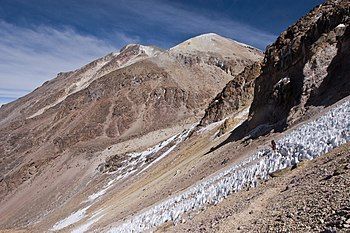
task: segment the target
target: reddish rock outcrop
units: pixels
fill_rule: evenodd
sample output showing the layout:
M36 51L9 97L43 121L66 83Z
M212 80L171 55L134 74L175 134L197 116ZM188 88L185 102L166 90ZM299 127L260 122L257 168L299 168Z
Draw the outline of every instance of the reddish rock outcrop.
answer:
M330 0L315 8L308 14L291 26L278 37L277 41L267 48L260 76L256 79L254 97L250 110L250 120L248 129L252 129L262 124L266 124L284 127L294 122L315 106L327 106L350 94L350 50L349 46L350 40L349 32L350 14L350 2L346 0Z
M204 116L200 122L200 126L204 126L208 124L222 120L226 117L238 111L243 108L249 107L253 98L253 95L255 78L259 76L261 67L260 62L256 62L251 65L246 67L243 72L234 77L234 79L227 83L223 90L219 93L209 105L205 112Z

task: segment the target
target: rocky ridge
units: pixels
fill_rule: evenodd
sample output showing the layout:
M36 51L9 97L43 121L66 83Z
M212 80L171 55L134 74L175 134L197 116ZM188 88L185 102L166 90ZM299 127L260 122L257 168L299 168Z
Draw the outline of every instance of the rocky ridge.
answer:
M241 110L249 107L253 98L254 85L255 79L259 76L261 67L260 66L260 62L256 62L251 65L246 67L242 72L235 76L233 80L229 81L221 92L214 98L205 111L205 115L201 120L199 124L200 126L204 126L209 124L215 122L222 120L231 115L238 112Z
M261 75L256 79L254 97L250 110L250 119L249 130L261 124L274 124L283 127L296 121L309 109L320 106L327 106L348 95L349 95L349 52L350 30L349 26L350 20L350 2L346 0L330 0L317 7L281 34L275 42L267 48L262 66Z

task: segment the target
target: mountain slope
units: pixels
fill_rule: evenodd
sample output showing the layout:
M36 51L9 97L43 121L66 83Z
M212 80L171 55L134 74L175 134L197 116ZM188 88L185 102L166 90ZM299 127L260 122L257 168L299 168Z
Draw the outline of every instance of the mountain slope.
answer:
M205 111L205 116L200 120L200 125L204 126L214 122L220 121L224 119L232 114L239 112L241 110L249 107L253 98L254 87L255 79L259 76L261 68L259 61L248 66L232 80L228 82L222 91L214 98Z
M231 137L228 133L218 136L222 122L210 124L196 130L192 135L172 157L164 160L151 171L143 176L147 183L142 182L132 187L140 191L127 197L122 201L115 200L107 204L126 205L129 213L123 214L124 209L115 208L120 212L108 221L103 221L93 226L95 230L107 225L103 230L109 232L117 231L126 232L133 230L139 232L158 228L168 230L169 225L190 222L194 216L212 205L216 205L233 193L255 187L271 177L276 172L287 167L293 167L302 161L313 159L349 141L349 100L346 96L347 85L335 86L342 94L329 104L325 110L319 109L318 115L300 118L298 124L290 125L291 129L279 134L269 130L263 133L269 133L262 137L250 138L250 134L243 134L243 140L232 140L232 135L236 134L235 128L237 124L231 125L229 130L233 130ZM327 9L324 19L331 16L334 9L340 12L341 17L347 18L347 2L343 1L340 9L335 7L339 1L329 1L315 9ZM261 136L262 126L255 127L249 120L255 135ZM267 96L262 102L274 103L274 96ZM111 208L103 208L98 210L112 215ZM149 197L157 200L140 203L138 199L145 201L144 197ZM277 150L270 147L270 141L275 139ZM278 91L282 95L288 95L288 91L282 88ZM288 105L282 102L276 109L288 107ZM264 69L270 55L266 55L263 65ZM269 122L269 115L260 119L264 122ZM322 98L315 101L320 105L324 104ZM293 72L294 64L290 64L287 68ZM232 101L236 100L236 92L232 92ZM137 200L134 207L127 201ZM311 67L314 72L318 72L318 66ZM283 49L275 51L277 55L283 53ZM296 30L295 35L302 34L303 26L300 32ZM255 90L261 91L261 86L255 86ZM341 36L333 39L343 41ZM306 18L314 16L312 11ZM265 85L270 85L269 81L264 80ZM154 184L151 192L149 184ZM211 218L206 216L201 222ZM313 52L311 47L306 52ZM320 51L328 49L320 47ZM327 56L319 58L327 60ZM246 123L239 127L247 127ZM255 102L259 96L254 96ZM227 111L233 111L230 106ZM286 85L290 80L285 79ZM197 231L204 231L200 227ZM344 72L340 69L340 75ZM308 87L311 91L313 86ZM230 100L229 96L226 101Z
M347 149L338 156L332 155L325 160L319 157L350 141L350 104L348 80L348 51L349 1L330 0L316 8L280 35L276 42L268 48L261 64L258 50L214 34L206 34L190 39L167 51L136 45L127 46L118 56L131 48L131 57L144 50L140 59L127 66L113 70L98 78L88 78L88 85L37 115L32 116L45 105L33 109L19 101L2 108L3 118L1 136L5 142L0 146L3 152L1 168L5 175L1 182L4 198L0 206L0 229L17 229L38 232L52 231L71 232L141 232L153 230L182 232L187 230L201 232L219 230L229 232L240 230L283 231L287 229L299 231L310 230L307 226L299 225L282 211L286 207L302 222L327 231L329 226L307 217L317 209L313 204L320 198L320 206L334 206L334 211L345 214L347 191L335 194L341 186L346 187L348 170ZM322 209L318 216L327 217L327 222L339 218ZM313 186L330 189L317 194ZM295 178L301 182L294 182L285 190L285 184ZM285 207L284 199L297 203ZM341 219L340 227L336 224L336 229L342 229L346 220ZM253 227L248 220L257 221ZM334 170L338 164L342 166L338 171ZM20 118L18 108L24 114ZM309 200L305 205L301 198ZM316 177L325 177L320 182ZM331 197L334 203L327 203Z
M66 212L78 205L71 203L85 195L88 188L94 189L109 176L98 171L104 165L109 166L111 160L117 166L129 164L129 160L138 161L133 168L139 172L153 164L162 153L181 142L187 135L181 131L200 119L206 106L216 93L232 78L232 73L239 73L245 66L261 59L261 53L257 50L213 34L208 34L199 42L206 46L205 51L195 50L187 54L186 50L175 48L165 51L152 47L132 44L125 47L118 53L112 53L89 64L80 69L71 72L59 74L55 79L47 82L30 94L2 107L0 111L0 150L1 154L0 167L1 174L0 193L1 198L0 217L1 227L28 226L44 218L51 218L46 224L62 215L56 209L65 205ZM152 147L156 148L147 154L139 153ZM161 144L168 139L169 145ZM211 41L215 41L215 45L210 46ZM225 50L227 54L219 54Z
M249 134L252 138L260 136L273 130L281 131L300 121L307 119L324 107L331 105L350 94L349 77L349 42L350 38L349 19L350 8L349 1L334 1L330 0L315 8L282 33L272 45L268 46L260 70L248 69L239 76L249 77L242 80L252 80L247 83L233 80L219 93L206 110L206 114L201 121L201 126L211 122L217 122L228 117L226 122L229 126L229 115L240 113L244 106L244 102L249 104L245 107L250 107L248 120L232 134L230 141L243 138Z

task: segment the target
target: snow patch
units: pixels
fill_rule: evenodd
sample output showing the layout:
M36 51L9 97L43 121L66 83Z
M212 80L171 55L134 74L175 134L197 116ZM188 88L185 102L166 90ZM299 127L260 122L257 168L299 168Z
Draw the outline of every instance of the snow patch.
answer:
M175 135L160 143L142 152L137 152L129 153L126 159L122 162L123 166L122 166L117 170L110 173L111 174L119 174L116 180L124 179L132 174L136 173L139 174L168 155L172 151L174 150L176 146L186 139L195 126L195 124L188 129L177 135ZM147 165L147 159L151 156L157 153L161 150L167 146L172 143L176 143L166 151L157 157L154 161ZM137 171L141 169L138 173Z
M74 229L73 229L71 233L83 233L87 231L91 226L102 218L105 214L102 213L102 211L99 211L96 213L91 217L90 217L86 223Z
M152 162L142 169L139 173L141 173L146 170L153 165L164 158L174 150L178 144L179 144L187 138L190 133L193 129L195 125L194 124L191 128L185 131L177 137L176 143L165 152Z
M112 180L110 181L109 181L107 185L105 185L103 189L93 194L88 197L88 201L91 202L103 195L112 187L114 181Z
M178 52L187 52L185 53L196 51L210 51L215 47L217 43L216 40L222 40L224 39L229 40L214 33L206 33L208 34L203 34L192 38L185 41L169 49L169 51Z
M216 122L211 123L206 126L199 129L198 130L197 132L200 133L202 133L210 131L214 129L224 123L227 118L224 119Z
M147 55L150 57L153 57L159 54L160 52L159 50L154 48L155 47L147 46L140 45L140 50L141 50Z
M232 130L237 127L246 120L247 116L249 112L249 108L250 107L246 108L237 113L238 114L232 115L227 117L222 120L209 124L206 126L199 129L198 130L197 132L200 133L207 132L212 130L221 125L228 119L231 117L232 117L237 120L239 120L234 128L230 129ZM219 129L214 135L214 137L212 138L216 138L220 131Z
M339 24L339 26L338 24L336 28L345 28L347 26L344 24Z
M246 48L254 49L255 51L256 47L255 49L254 47L241 42L239 42L235 40L233 40L234 42Z
M78 222L84 218L86 213L87 209L91 207L91 205L85 207L84 208L77 211L71 214L71 215L64 219L58 222L53 226L51 230L53 231L57 231L67 227L73 224Z
M188 135L192 131L196 124L195 124L187 130L177 135L175 135L151 148L150 148L145 151L137 153L135 152L129 154L129 160L124 164L127 164L127 167L123 167L112 173L120 172L120 175L115 179L110 181L100 190L96 192L89 196L87 200L82 203L88 202L93 203L97 199L102 196L113 186L114 182L123 179L136 172L141 168L143 169L137 173L138 175L159 161L164 158L174 150L178 144L187 139ZM84 218L87 210L93 205L91 204L82 209L78 210L66 218L58 222L52 227L52 231L57 231L78 222ZM87 222L73 230L72 232L79 233L87 231L89 228L101 218L103 217L102 210L100 210L87 220ZM176 143L156 159L145 167L143 167L146 163L147 157L156 153L174 141Z

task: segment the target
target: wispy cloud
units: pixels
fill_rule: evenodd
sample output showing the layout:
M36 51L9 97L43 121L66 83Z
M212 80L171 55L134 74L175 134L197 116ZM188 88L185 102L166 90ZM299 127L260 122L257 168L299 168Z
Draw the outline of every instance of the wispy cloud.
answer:
M0 97L0 107L4 104L11 102L17 99L18 98L12 98L6 97L2 98L4 97Z
M224 16L216 12L211 12L207 10L196 11L186 8L185 5L177 4L171 2L159 1L155 0L145 1L130 0L117 3L124 8L132 15L137 15L142 22L142 24L151 27L154 25L161 27L165 35L176 34L190 35L191 36L208 32L214 32L257 47L263 49L275 40L277 36L273 34L266 32ZM162 34L154 36L153 40L158 41L162 39Z
M16 99L17 98L26 94L32 90L30 89L21 89L17 88L11 89L13 88L0 88L0 98Z
M60 30L43 26L33 29L23 28L1 21L0 22L0 97L4 99L17 98L28 92L41 84L45 81L52 78L60 71L67 71L75 69L96 58L116 50L116 46L120 46L129 39L126 35L119 34L120 45L113 46L95 37L78 34L74 30L67 28ZM116 43L119 40L116 35Z

